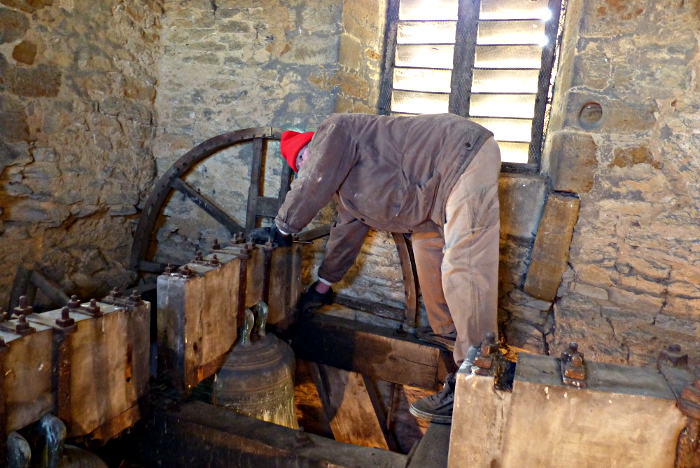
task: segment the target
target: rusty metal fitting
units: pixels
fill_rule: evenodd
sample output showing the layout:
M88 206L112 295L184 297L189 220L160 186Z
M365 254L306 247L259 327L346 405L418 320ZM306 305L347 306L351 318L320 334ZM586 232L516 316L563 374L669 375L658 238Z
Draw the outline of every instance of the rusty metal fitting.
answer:
M407 332L404 328L403 324L399 324L399 326L396 331L396 334L399 336L403 336L401 337L407 336L408 333Z
M688 368L688 354L682 352L681 346L677 344L670 344L666 349L661 351L657 359L657 368L661 363L665 363L673 367L678 368Z
M69 309L77 309L80 307L81 303L77 295L72 295L70 299L67 304L66 304Z
M270 251L274 250L274 246L272 242L272 238L270 237L268 237L268 239L266 243L265 243L263 247L266 251Z
M681 393L677 403L678 408L687 416L696 420L700 421L700 377L694 380L693 384L685 387Z
M221 265L221 263L216 254L214 254L210 262L212 265L217 266L217 267Z
M33 308L28 304L28 300L26 296L20 296L18 306L14 310L14 314L18 316L25 316L30 314L33 312Z
M110 293L107 297L107 298L111 298L113 300L121 297L122 295L120 291L115 287Z
M218 239L214 239L214 241L211 246L212 250L219 250L221 249L221 245L219 243Z
M561 373L562 381L565 385L580 388L585 388L587 385L586 381L587 377L587 371L583 353L578 351L578 344L574 342L571 342L567 350L562 353L560 367L561 365Z
M164 271L165 274L172 274L175 270L175 268L173 264L169 262Z
M81 310L88 313L94 317L98 317L103 315L103 314L100 308L97 304L96 298L95 300L94 298L90 300L89 304L82 304L81 306Z
M566 350L562 352L561 357L562 362L566 363L570 362L572 358L575 354L579 353L578 348L578 344L575 342L570 342Z
M305 431L303 426L299 426L298 430L296 431L295 436L294 444L296 449L302 449L314 445L314 443Z
M143 304L145 302L143 302L141 297L136 289L132 290L132 294L128 297L128 301L131 303L135 306L139 306Z
M179 271L179 275L182 277L187 278L194 276L195 274L189 267L188 265L184 265Z
M73 326L75 323L74 319L70 317L70 310L69 306L64 306L61 311L61 317L56 320L56 324L63 328L67 328Z
M195 255L194 260L197 262L202 262L203 260L203 255L201 251L197 250L195 253Z
M475 374L485 376L492 376L497 370L499 362L502 357L499 345L495 338L495 334L489 331L479 347L479 353L475 358L472 370Z
M36 329L32 327L26 318L26 315L22 314L19 318L15 326L14 333L24 336L35 333Z

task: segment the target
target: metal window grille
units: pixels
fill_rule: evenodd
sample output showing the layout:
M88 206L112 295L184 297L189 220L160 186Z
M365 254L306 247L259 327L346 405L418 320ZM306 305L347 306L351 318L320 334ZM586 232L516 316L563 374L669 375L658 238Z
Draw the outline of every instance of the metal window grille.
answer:
M563 0L389 0L385 48L385 56L378 110L383 115L408 115L449 112L466 117L489 128L494 134L501 148L504 172L531 172L539 170L546 115L552 82L552 74Z

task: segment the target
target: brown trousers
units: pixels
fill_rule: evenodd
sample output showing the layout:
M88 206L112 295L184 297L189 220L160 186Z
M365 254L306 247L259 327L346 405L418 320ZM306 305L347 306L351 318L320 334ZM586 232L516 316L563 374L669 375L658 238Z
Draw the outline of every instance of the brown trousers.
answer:
M430 324L434 331L441 334L457 332L454 360L460 366L470 346L479 344L489 331L497 334L497 311L500 220L499 216L498 183L501 162L498 144L492 137L486 142L453 188L447 200L444 237L437 233L413 233L412 243L420 286Z

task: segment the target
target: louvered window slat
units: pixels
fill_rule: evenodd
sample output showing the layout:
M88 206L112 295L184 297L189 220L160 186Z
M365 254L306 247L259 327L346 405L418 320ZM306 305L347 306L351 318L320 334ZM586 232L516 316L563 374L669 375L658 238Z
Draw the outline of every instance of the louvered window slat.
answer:
M503 162L520 164L530 170L538 167L544 128L545 112L551 82L550 78L559 23L561 0L389 0L386 57L379 108L379 112L388 115L412 115L430 113L453 112L472 119L490 129L500 143Z

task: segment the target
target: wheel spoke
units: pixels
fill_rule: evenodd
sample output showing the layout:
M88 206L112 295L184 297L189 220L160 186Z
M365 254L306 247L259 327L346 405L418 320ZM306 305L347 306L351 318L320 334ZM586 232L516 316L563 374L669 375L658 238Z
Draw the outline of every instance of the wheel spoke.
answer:
M212 201L181 179L176 177L171 183L171 187L185 195L185 196L222 225L232 234L243 232L243 227L230 217Z

